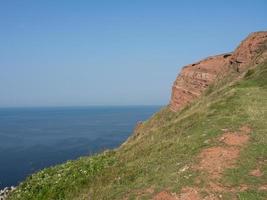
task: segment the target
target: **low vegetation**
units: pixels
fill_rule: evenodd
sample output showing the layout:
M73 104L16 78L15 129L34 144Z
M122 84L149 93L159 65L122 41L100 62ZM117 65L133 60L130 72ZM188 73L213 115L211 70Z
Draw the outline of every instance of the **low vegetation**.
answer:
M225 130L232 132L238 131L243 125L251 128L249 142L240 150L240 154L234 166L225 170L220 179L220 184L226 188L238 188L246 186L244 190L217 191L213 194L223 199L232 199L234 196L241 200L262 199L267 199L267 173L267 84L267 64L266 62L250 70L239 80L215 86L196 102L177 113L171 112L167 106L140 126L134 135L127 140L120 148L97 155L83 158L43 170L29 177L17 187L8 200L55 199L137 199L150 199L162 191L179 194L184 187L205 187L205 177L202 172L193 168L199 161L198 155L205 149L220 145L217 139L223 134ZM250 172L256 169L262 173L258 176L253 176ZM202 192L203 196L208 195Z

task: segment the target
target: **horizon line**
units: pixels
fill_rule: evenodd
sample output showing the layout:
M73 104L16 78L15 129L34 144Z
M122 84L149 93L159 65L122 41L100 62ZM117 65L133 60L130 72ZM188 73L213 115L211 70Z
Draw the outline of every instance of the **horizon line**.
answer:
M58 105L50 105L32 106L0 106L0 109L4 109L23 108L66 108L83 107L134 107L151 106L166 106L166 104L131 104L123 105L125 104L119 105L120 104L112 105L97 105L91 104L93 105L62 105L64 106Z

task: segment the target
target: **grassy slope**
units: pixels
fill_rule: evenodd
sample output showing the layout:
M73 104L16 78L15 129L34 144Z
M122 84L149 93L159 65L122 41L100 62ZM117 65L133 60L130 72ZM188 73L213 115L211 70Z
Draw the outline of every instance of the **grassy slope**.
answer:
M114 151L108 151L92 157L85 157L75 161L70 161L64 164L43 170L33 175L21 184L16 191L10 196L9 200L52 199L88 199L88 195L94 199L121 199L125 197L132 199L140 198L149 200L153 194L146 192L148 188L153 188L155 193L162 190L167 190L175 192L179 192L182 187L192 185L195 177L200 176L197 172L190 170L180 170L196 161L196 157L201 150L216 144L214 138L221 134L224 128L235 130L245 124L252 126L252 131L250 143L242 152L236 168L225 171L222 182L228 186L235 186L246 184L250 186L249 191L238 194L239 199L267 199L267 194L256 189L260 185L267 184L267 109L267 62L256 67L254 71L250 71L246 77L236 83L221 87L216 86L194 104L178 113L171 112L168 108L164 108L141 126L138 130L138 136L130 138L125 145ZM258 178L249 176L249 171L257 166L264 172L263 176ZM229 194L223 194L223 199L229 199Z

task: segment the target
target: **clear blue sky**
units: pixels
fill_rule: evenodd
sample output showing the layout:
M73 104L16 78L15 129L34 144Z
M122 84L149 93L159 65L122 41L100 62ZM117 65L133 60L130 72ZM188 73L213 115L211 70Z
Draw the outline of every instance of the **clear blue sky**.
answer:
M267 29L267 0L230 0L226 1L210 0L197 1L189 0L185 1L171 0L83 0L9 0L0 2L0 107L13 106L37 106L100 105L167 104L171 93L171 85L182 66L196 61L204 57L233 50L239 42L251 32Z

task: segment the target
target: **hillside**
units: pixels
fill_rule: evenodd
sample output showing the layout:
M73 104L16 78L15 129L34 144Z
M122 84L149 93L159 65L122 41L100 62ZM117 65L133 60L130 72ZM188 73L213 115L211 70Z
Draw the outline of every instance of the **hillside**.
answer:
M178 86L193 92L192 85L203 89L197 91L197 97L187 93L181 94L180 90L173 93L170 105L165 107L146 121L139 124L131 137L118 149L106 151L97 155L82 158L49 168L43 170L29 177L17 187L15 191L9 196L8 200L55 199L91 199L95 200L106 199L115 199L196 200L201 199L205 200L230 199L267 199L267 70L267 32L259 32L249 36L228 59L227 63L216 68L217 65L210 65L205 72L207 64L199 67L185 67L174 83L174 87ZM213 77L208 80L206 85L202 87L202 79L195 79L196 73L190 73L199 70L203 73L211 74L210 68L215 67L212 72L214 76L207 75L199 77ZM263 33L265 40L260 40L259 45L252 44L247 46L246 42L256 35L256 38ZM235 63L229 58L233 56L237 59ZM179 99L186 99L183 104L179 103ZM184 72L189 69L188 73Z

